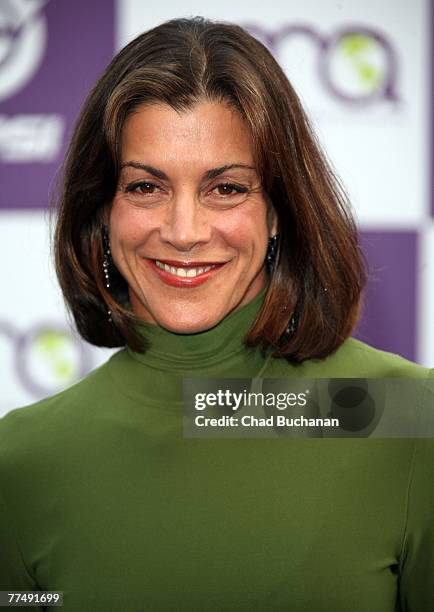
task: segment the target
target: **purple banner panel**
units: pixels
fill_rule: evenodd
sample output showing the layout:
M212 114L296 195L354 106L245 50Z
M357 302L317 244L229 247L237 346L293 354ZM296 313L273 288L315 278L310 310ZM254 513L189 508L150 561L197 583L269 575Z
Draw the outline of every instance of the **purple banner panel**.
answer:
M11 0L0 0L0 182L1 186L0 209L23 209L46 208L49 203L49 195L78 111L88 92L114 54L114 0Z
M355 337L377 348L395 353L414 361L417 355L416 339L417 325L416 321L418 289L417 272L418 233L411 231L362 231L360 235L361 245L369 265L369 280L365 293L364 307L361 318L356 330Z
M431 0L431 56L431 72L430 76L431 88L430 110L431 114L431 214L434 218L434 1Z

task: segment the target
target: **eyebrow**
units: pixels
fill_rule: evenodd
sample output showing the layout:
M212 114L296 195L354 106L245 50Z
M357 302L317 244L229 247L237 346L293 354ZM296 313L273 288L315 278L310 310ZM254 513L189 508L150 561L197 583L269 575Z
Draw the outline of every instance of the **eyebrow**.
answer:
M131 167L137 169L143 170L162 180L168 180L169 177L163 171L159 170L152 166L133 161L129 161L121 165L121 170L127 167ZM240 163L236 163L230 164L208 170L204 173L203 177L210 180L218 176L228 170L236 168L246 169L256 171L255 167Z

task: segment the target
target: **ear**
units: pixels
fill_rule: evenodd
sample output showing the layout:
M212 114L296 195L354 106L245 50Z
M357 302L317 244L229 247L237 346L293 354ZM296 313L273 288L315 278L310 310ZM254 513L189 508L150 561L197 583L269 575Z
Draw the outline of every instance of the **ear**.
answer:
M273 205L271 201L269 201L268 218L268 225L270 233L270 238L278 233L278 217Z
M109 227L110 221L110 214L111 210L112 202L109 202L104 204L101 213L101 218L102 224L107 226L108 227Z

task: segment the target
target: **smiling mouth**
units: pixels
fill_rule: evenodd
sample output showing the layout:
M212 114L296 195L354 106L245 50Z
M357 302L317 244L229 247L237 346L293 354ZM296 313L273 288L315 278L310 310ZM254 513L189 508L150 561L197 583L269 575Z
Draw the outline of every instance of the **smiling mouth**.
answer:
M188 263L168 261L154 260L155 265L160 269L174 276L183 279L190 278L195 278L212 270L223 266L226 262L219 263L199 262L192 262Z

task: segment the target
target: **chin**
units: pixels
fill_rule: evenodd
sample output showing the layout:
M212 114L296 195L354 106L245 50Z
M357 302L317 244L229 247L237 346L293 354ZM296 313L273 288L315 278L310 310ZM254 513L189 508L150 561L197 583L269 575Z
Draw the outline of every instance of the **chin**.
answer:
M199 320L196 318L191 320L191 318L184 320L180 317L176 318L164 319L158 320L158 324L169 331L180 334L193 334L208 330L219 323L222 317L208 318Z

